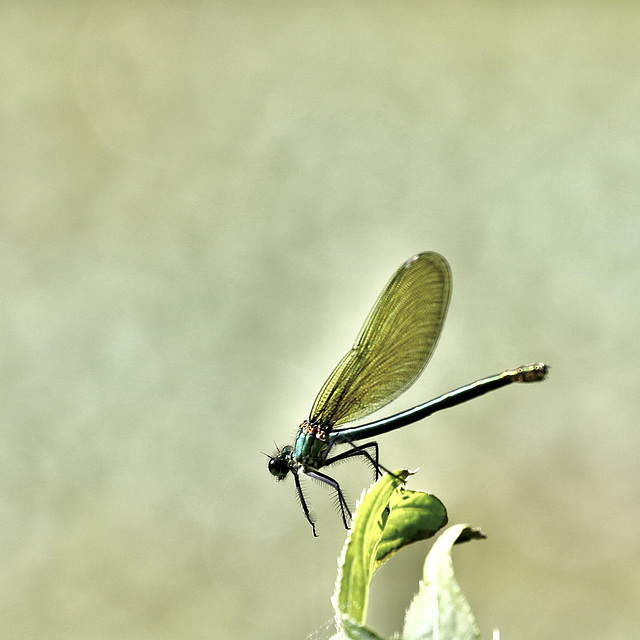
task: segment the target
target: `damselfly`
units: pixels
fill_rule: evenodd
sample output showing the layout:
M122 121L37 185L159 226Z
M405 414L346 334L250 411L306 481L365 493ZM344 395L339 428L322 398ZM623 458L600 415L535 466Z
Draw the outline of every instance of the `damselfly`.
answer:
M451 391L415 407L380 420L357 426L342 426L369 415L389 403L409 388L423 371L437 343L448 307L451 287L450 269L445 259L437 253L425 252L412 257L399 267L380 295L352 347L332 372L315 399L308 420L303 421L292 444L283 447L270 457L267 469L280 481L292 472L303 513L316 535L315 523L307 504L299 477L300 472L325 484L335 491L343 522L348 529L352 514L338 482L320 470L337 462L360 456L370 463L378 476L382 467L378 461L378 444L374 441L356 444L418 421L438 411L461 403L514 382L538 382L546 377L548 367L542 363L526 365L485 378ZM350 445L349 449L340 453L333 453L338 444Z

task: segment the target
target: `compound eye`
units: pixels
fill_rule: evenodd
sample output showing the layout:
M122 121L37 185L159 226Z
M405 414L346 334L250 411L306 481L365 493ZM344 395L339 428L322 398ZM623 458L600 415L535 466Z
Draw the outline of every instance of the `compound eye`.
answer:
M288 462L285 458L280 455L270 458L268 465L269 472L277 478L277 479L282 480L288 474L289 470Z

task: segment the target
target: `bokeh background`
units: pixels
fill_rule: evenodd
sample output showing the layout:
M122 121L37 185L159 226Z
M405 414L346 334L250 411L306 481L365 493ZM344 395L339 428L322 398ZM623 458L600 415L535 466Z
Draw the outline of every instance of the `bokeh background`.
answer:
M422 467L409 486L434 492L446 503L451 521L481 526L489 538L455 550L456 572L486 637L497 626L505 638L631 638L640 628L639 320L640 316L640 4L627 2L323 2L3 3L0 9L2 87L0 143L0 637L10 639L305 638L331 617L330 598L344 533L326 490L308 487L321 538L315 540L296 503L292 482L274 483L263 456L291 439L327 375L351 344L375 298L394 270L413 253L434 249L449 258L454 278L453 300L438 348L424 376L386 414L505 368L542 359L553 367L543 385L512 386L380 439L382 460L387 467ZM369 623L384 635L399 630L430 544L424 542L400 554L376 576ZM353 499L370 480L368 469L354 462L340 469L340 478Z

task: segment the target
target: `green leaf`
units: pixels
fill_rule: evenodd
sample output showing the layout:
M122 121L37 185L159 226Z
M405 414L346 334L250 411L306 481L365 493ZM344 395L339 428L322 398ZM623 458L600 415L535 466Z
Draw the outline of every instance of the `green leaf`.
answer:
M409 544L430 538L447 524L447 514L445 506L438 498L430 494L419 491L408 490L400 487L392 494L389 503L390 513L384 529L382 538L378 545L374 570L375 570L401 549Z
M374 631L361 624L356 623L348 618L343 617L341 620L342 630L348 640L385 640Z
M379 636L365 626L367 607L371 580L375 571L394 554L406 545L430 537L447 523L446 508L437 498L422 492L406 490L402 485L411 472L405 469L386 475L365 493L357 509L352 528L345 544L339 564L338 578L333 602L340 629L345 636L354 640L378 640Z
M406 614L403 635L403 640L431 640L435 638L442 640L481 640L480 633L472 614L468 603L454 577L451 555L451 548L455 543L485 537L481 531L465 525L455 525L446 530L435 543L427 557L424 568L423 581Z
M358 505L352 528L347 538L339 563L338 577L333 602L337 618L345 618L357 624L364 624L369 594L370 582L376 567L376 559L377 549L390 513L389 501L395 489L401 485L411 473L407 470L401 470L384 476L365 494Z

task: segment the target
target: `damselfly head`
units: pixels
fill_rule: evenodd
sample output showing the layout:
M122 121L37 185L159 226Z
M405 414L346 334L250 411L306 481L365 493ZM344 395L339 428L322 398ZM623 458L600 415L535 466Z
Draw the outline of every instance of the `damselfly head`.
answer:
M284 479L290 470L289 463L290 456L292 448L289 444L280 450L278 450L276 454L270 457L268 464L268 471L280 481Z

